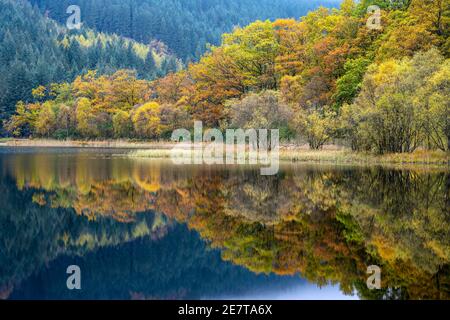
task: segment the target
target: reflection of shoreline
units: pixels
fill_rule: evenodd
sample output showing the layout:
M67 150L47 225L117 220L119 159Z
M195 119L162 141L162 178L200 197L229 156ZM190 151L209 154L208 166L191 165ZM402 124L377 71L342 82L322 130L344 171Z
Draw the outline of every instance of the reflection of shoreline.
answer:
M96 148L101 149L105 148L122 149L171 149L175 144L168 142L136 142L124 140L100 140L96 141L82 140L74 140L30 139L7 139L0 143L0 147L17 148L15 147L32 148L40 147L45 148Z
M444 283L449 280L448 264L450 259L449 232L450 223L445 215L448 175L444 172L389 170L378 168L338 169L310 166L287 166L277 177L261 177L257 170L226 170L222 168L196 167L189 169L165 163L120 157L105 158L79 154L61 157L54 154L25 155L0 158L5 173L13 178L20 192L33 194L33 201L43 211L49 208L74 208L77 213L89 217L84 221L88 225L101 218L116 220L119 226L135 220L138 212L147 211L159 212L170 220L175 220L198 232L211 248L221 249L222 259L244 267L255 273L286 275L302 274L306 279L318 284L339 283L343 292L352 293L357 285L362 296L374 294L363 290L368 262L380 265L384 271L384 283L405 288L410 297L446 297L445 285L440 290L433 285L422 291L424 285L430 286L429 279L436 278ZM135 233L145 235L148 228L139 229Z
M280 160L288 162L309 163L318 163L342 165L374 166L377 165L401 168L444 168L449 170L450 162L450 152L432 151L420 150L413 153L377 155L352 152L348 149L333 145L325 146L323 150L314 151L303 145L298 146L294 145L280 144ZM131 151L130 156L136 158L163 159L167 159L171 157L171 151L177 144L170 142L138 142L122 140L98 141L71 141L49 140L38 139L34 140L26 139L8 139L0 144L0 151L2 147L9 148L14 151L15 148L45 148L49 149L56 148L87 149L98 149L100 153L104 149L116 149L123 153L123 151Z

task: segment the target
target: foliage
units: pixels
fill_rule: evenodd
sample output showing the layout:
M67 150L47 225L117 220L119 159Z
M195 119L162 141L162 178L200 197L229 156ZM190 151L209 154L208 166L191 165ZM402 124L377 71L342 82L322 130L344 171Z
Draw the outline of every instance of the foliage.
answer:
M289 132L289 122L293 113L290 107L284 103L280 101L279 95L274 91L265 91L258 94L253 93L246 96L241 100L230 100L227 104L227 116L230 120L229 126L233 128L250 129L254 129L256 130L265 128L278 129L282 132ZM289 136L280 136L280 138L289 138Z
M437 50L433 49L423 53L418 53L412 58L405 58L401 60L389 60L380 64L372 65L365 77L360 94L351 107L347 106L342 113L344 124L350 137L354 141L353 145L358 149L371 150L380 153L410 152L422 146L432 149L437 148L444 150L448 150L449 101L443 96L448 95L449 89L448 80L443 78L444 74L449 74L449 62L443 58Z
M161 120L159 116L160 112L160 106L154 102L150 102L138 107L134 111L132 116L132 120L136 133L140 136L146 138L153 138L158 137L161 133L162 129L161 124Z
M86 28L70 31L58 24L54 21L43 16L36 7L32 7L27 1L0 0L0 40L2 44L0 48L0 92L0 121L5 120L14 113L15 104L19 101L29 102L35 99L40 102L44 99L43 87L48 87L50 83L72 81L79 75L95 69L100 74L111 74L120 69L135 69L139 78L152 79L180 69L181 63L171 54L120 36L97 32ZM32 92L33 87L37 89Z
M308 142L311 149L316 150L320 149L335 135L336 125L336 121L334 116L332 112L327 111L323 114L313 110L305 112L303 111L298 112L296 116L292 121L292 125L299 134L305 137Z
M195 63L190 63L187 69L172 73L163 78L150 82L139 80L139 68L133 67L134 71L120 70L111 75L101 75L103 71L87 71L72 83L46 86L41 83L33 90L34 101L18 105L17 112L6 125L9 133L20 136L56 136L61 137L167 139L175 128L191 128L194 120L202 120L205 127L225 129L231 127L281 129L283 138L292 138L294 132L299 140L307 140L312 149L319 149L326 143L345 143L354 149L379 153L411 152L419 148L449 150L448 92L448 46L449 0L393 2L382 0L353 1L345 0L339 9L320 7L298 20L286 19L256 21L245 27L236 27L233 32L224 34L221 46L213 46ZM78 35L65 35L60 42L67 46L71 37L83 47L92 47L97 41L104 42L103 36L89 33ZM367 6L380 5L382 29L376 30L367 29ZM141 59L150 53L151 49L120 39L129 50L133 49ZM130 0L126 8L134 12L137 4ZM54 6L51 2L43 2L40 7ZM65 116L60 116L60 105L64 105ZM65 123L64 130L59 123ZM43 103L49 100L51 105Z

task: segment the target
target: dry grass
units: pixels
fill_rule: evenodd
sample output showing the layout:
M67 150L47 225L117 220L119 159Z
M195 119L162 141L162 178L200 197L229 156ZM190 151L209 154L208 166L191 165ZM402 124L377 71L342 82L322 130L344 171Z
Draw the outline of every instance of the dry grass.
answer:
M280 159L296 162L321 162L341 164L398 164L441 165L449 166L450 157L448 152L436 151L417 151L413 153L392 154L380 155L376 155L364 153L357 153L346 150L336 150L308 151L285 150L280 152Z
M14 139L10 138L0 138L0 143L3 144L4 144Z
M2 144L3 146L12 147L32 147L55 148L106 148L129 149L171 149L175 144L164 142L150 142L126 140L91 140L87 141L79 140L65 140L43 139L5 139Z
M403 154L388 154L379 156L371 154L357 153L346 150L321 150L317 151L298 149L280 149L280 160L283 161L313 163L341 164L376 165L401 165L446 166L450 166L450 154L445 152L437 151L418 151L413 153ZM170 150L154 149L156 150L137 150L129 153L129 157L148 158L170 158L171 154Z
M450 163L450 153L439 151L431 151L421 150L411 153L378 155L362 153L356 153L338 146L325 146L323 150L315 151L310 149L306 146L284 145L280 147L280 160L293 162L316 163L359 165L387 165L408 166L413 165L449 167ZM71 147L80 148L84 147L95 148L135 149L128 154L130 157L143 158L171 158L171 150L176 144L168 142L148 142L124 140L98 141L69 141L37 139L14 139L6 138L0 140L0 145L12 147Z
M133 151L128 154L129 157L140 158L155 158L159 159L166 158L170 158L171 154L170 150L164 149L155 149L153 150L139 150Z

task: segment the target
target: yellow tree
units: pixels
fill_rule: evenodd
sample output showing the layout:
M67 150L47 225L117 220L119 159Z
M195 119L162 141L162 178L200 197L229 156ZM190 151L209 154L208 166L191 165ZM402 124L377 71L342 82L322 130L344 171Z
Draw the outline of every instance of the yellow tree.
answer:
M110 105L112 109L128 111L134 106L143 103L145 99L145 96L149 89L149 83L144 80L137 80L135 71L125 70L120 70L105 80L105 85L107 91L106 100L105 99L106 104Z
M78 102L76 108L77 130L82 136L87 137L98 137L100 133L96 124L96 119L95 115L93 111L92 101L87 98L81 98Z
M233 98L239 98L249 90L275 89L277 85L275 70L275 60L278 50L278 44L271 21L258 21L245 28L238 28L232 33L223 35L223 43L221 47L215 48L198 63L189 67L189 72L194 83L194 93L191 99L193 118L204 121L207 125L216 126L223 117L223 105L226 100Z
M49 137L55 131L57 123L56 124L57 116L55 111L55 107L52 101L47 101L41 106L39 116L37 120L35 125L36 133L42 136Z
M157 138L163 130L160 117L160 105L155 102L150 102L138 107L133 111L132 118L134 129L138 137L143 138L148 138L150 139Z
M40 110L40 103L30 104L26 104L21 101L16 104L16 114L12 116L10 120L6 122L5 129L10 133L15 136L22 136L29 135L33 134L36 124L37 119L38 121Z

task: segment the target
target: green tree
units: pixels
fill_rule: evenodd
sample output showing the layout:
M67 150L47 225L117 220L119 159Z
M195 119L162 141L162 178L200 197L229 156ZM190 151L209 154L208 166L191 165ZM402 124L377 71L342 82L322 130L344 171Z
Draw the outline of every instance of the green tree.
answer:
M133 125L131 121L130 113L125 111L119 110L114 114L112 119L113 123L114 135L115 138L130 138L132 134L133 130Z
M307 141L311 149L316 150L321 149L325 144L331 140L335 133L337 126L334 113L329 111L323 113L315 110L306 111L300 110L292 121L292 125L295 129L299 137L304 137Z
M448 99L444 98L449 89L449 84L445 77L448 73L448 64L438 50L432 49L426 52L419 52L412 58L405 58L401 60L391 60L378 64L371 65L364 79L361 92L352 106L353 111L346 110L344 115L347 122L347 128L356 124L355 129L349 131L359 149L372 150L381 153L411 152L421 146L445 149L448 147Z

